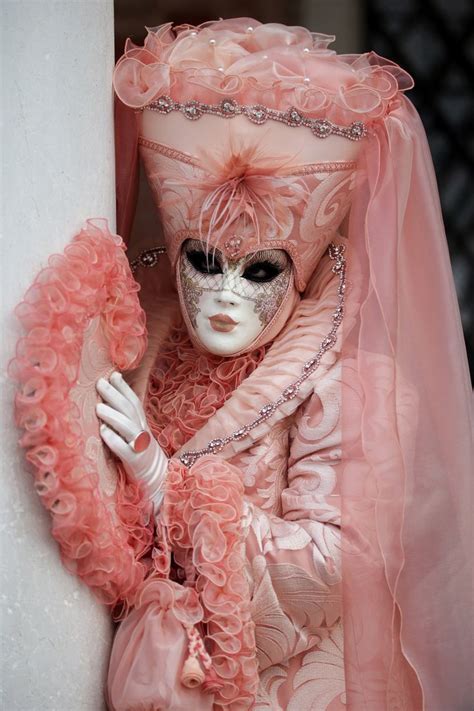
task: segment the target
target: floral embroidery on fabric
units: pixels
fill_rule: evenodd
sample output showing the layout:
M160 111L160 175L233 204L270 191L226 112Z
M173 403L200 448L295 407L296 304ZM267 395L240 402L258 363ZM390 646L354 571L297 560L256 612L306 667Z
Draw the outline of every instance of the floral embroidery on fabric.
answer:
M189 317L194 327L196 327L196 318L199 311L199 300L203 292L203 289L184 268L181 272L181 283L185 302L186 302Z

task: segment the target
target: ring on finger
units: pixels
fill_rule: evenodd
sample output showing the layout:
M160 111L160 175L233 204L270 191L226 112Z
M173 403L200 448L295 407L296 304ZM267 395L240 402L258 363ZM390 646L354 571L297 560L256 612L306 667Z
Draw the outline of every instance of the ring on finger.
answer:
M141 430L129 443L130 446L135 453L140 453L146 450L150 444L151 440L151 436L149 432L145 430Z

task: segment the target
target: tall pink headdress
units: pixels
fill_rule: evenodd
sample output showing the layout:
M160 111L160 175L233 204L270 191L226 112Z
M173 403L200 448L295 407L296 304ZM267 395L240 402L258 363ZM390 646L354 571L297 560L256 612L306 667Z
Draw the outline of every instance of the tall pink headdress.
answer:
M401 90L412 87L411 77L391 63L375 56L341 58L327 48L334 37L312 34L303 28L289 28L274 24L262 25L246 18L206 24L197 29L186 25L175 29L169 24L150 30L143 47L136 47L128 39L124 54L115 67L114 83L121 105L138 111L148 108L162 115L164 139L158 143L139 138L150 183L162 214L169 259L175 267L182 242L189 236L203 237L210 246L220 247L235 259L258 248L280 247L289 253L295 266L297 288L302 292L348 207L359 143L367 136L369 124L385 113L390 103ZM333 168L345 174L342 181L333 181L328 190L315 190L331 164L324 154L331 156ZM189 169L175 172L165 158L178 157L179 152L166 145L166 138L188 148L180 156ZM315 192L313 202L327 214L318 221L313 213L302 225L303 209ZM328 151L321 152L321 141L336 136L340 143L354 144L351 151L331 142ZM119 198L133 192L119 180ZM294 128L290 141L287 133L278 130L282 125ZM337 153L349 159L337 161ZM153 148L162 155L153 157ZM217 122L209 117L225 119Z
M175 176L176 202L169 197L173 176L165 175L157 163L157 182L170 261L175 265L181 244L190 235L199 235L215 246L224 245L237 256L269 243L287 250L294 261L297 287L301 292L338 227L347 239L348 288L342 343L342 403L344 472L339 486L342 503L344 651L348 708L353 710L410 709L468 709L472 703L472 600L468 574L472 556L470 529L470 483L473 470L471 392L456 298L430 154L419 116L402 92L412 86L411 78L396 65L374 54L339 56L327 48L332 38L276 24L262 25L247 18L174 28L170 25L150 29L143 48L129 42L114 75L121 119L117 124L119 231L125 235L132 220L139 112L146 107L188 123L190 136L201 123L204 136L206 117L257 127L264 143L282 123L303 135L298 163L308 164L312 146L332 135L358 146L351 181L350 214L340 227L349 203L341 207L329 229L303 241L293 227L307 198L291 180L277 140L273 159L260 170L258 150L249 161L221 163L210 132L203 143L209 147L207 169L217 180L200 185L191 169L185 187L181 176ZM197 198L184 219L179 195L186 187Z

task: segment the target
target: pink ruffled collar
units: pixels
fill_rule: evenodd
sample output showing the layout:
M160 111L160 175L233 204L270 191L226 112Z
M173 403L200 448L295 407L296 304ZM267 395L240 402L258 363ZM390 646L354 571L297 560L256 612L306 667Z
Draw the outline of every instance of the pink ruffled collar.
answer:
M170 457L188 442L223 405L248 376L253 373L265 355L266 347L261 347L251 352L231 358L222 357L196 352L188 335L185 326L182 322L173 327L150 373L146 396L146 410L151 429L163 449Z

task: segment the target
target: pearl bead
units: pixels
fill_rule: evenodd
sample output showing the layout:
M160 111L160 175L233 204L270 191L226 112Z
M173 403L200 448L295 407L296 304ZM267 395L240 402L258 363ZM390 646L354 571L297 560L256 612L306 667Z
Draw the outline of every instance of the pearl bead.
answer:
M210 39L209 42L210 45L214 45L216 44L216 40L214 39Z
M190 35L193 37L197 36L197 31L191 31Z
M310 82L310 78L306 77L305 76L304 81L305 83L309 83Z
M248 28L247 26L247 31L248 33L252 33L254 30L255 29L251 26L249 26Z
M223 72L224 72L224 67L218 67L218 71Z
M305 53L309 53L310 49L309 51L309 47L308 49L307 47L303 49L304 54Z

